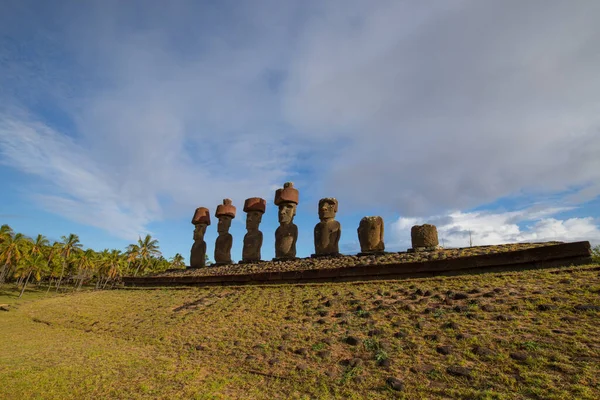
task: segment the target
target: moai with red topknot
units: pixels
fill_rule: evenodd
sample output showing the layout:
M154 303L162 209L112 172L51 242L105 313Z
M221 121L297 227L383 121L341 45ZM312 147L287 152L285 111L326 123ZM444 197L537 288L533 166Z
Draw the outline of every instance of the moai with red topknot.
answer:
M195 227L194 232L194 243L191 249L190 262L190 268L200 268L205 267L206 253L206 243L204 240L204 236L207 228L210 224L210 214L208 208L202 207L198 207L195 211L192 221Z
M335 216L338 210L338 201L334 198L322 198L318 204L318 210L320 222L314 227L314 233L315 257L324 256L339 256L339 242L341 234L341 226L339 222L335 220Z
M253 197L245 200L243 211L247 213L246 220L246 226L247 232L244 238L243 244L242 259L241 263L261 262L261 249L263 241L263 233L258 229L262 219L262 215L266 212L266 200L261 198Z
M236 207L232 206L232 199L224 199L222 204L217 206L215 215L218 219L218 236L215 243L215 253L214 251L215 263L218 265L232 264L231 255L231 251L233 240L232 236L229 232L232 219L235 218L236 212Z
M280 224L275 233L275 260L296 259L296 243L298 235L298 228L293 222L299 200L299 192L294 187L292 182L286 182L283 188L277 189L275 196L274 203L278 208L278 219Z

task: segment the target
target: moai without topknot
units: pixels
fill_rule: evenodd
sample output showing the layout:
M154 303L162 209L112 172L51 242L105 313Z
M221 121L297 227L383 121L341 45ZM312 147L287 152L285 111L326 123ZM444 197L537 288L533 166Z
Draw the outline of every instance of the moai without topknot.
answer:
M334 198L324 198L319 201L318 210L320 222L314 227L314 236L315 252L314 257L325 256L339 256L339 242L341 234L341 226L339 222L335 220L335 216L338 210L338 201Z
M385 249L384 240L384 222L381 216L367 216L361 219L357 232L361 248L361 253L358 255L365 255L383 253Z
M266 200L261 198L254 197L245 200L243 211L247 213L246 218L246 226L247 232L244 238L243 243L242 260L240 263L261 262L261 249L263 241L263 234L259 229L262 217L266 210Z
M229 232L229 227L230 229L232 219L235 218L236 212L236 207L232 206L232 199L224 199L222 204L217 207L215 215L218 219L218 236L215 243L215 253L214 251L215 263L218 265L231 264L231 251L233 240L232 236Z
M438 240L438 235L436 226L428 224L422 225L416 225L411 228L411 236L412 248L407 250L410 252L431 251L437 250L440 248Z
M275 256L274 260L279 260L292 259L296 258L296 243L298 235L298 228L293 222L299 200L299 192L294 187L292 182L286 182L283 188L277 189L275 196L274 203L278 208L278 217L280 225L275 232Z
M202 207L198 207L195 211L192 221L195 227L194 232L194 243L191 249L190 262L190 268L200 268L205 267L206 257L206 243L204 240L206 229L210 224L210 214L208 208Z

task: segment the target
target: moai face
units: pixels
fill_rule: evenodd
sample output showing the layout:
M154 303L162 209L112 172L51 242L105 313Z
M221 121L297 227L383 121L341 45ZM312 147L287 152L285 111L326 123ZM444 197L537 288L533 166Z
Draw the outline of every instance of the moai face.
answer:
M336 214L337 209L336 204L332 201L320 201L319 204L319 219L322 220L327 220L334 219Z
M287 202L279 205L278 219L280 224L289 224L293 222L293 219L296 213L296 204Z
M231 223L232 219L230 216L222 215L223 216L219 216L218 220L219 220L217 228L218 233L221 234L228 233Z
M194 235L194 241L203 240L206 231L207 225L203 224L197 224L196 226L195 224Z
M384 223L382 218L378 216L372 217L364 217L360 222L358 230L358 234L362 252L383 251L385 247L383 242L384 230Z
M253 230L258 230L260 224L262 219L262 212L258 211L249 211L248 213L247 211L246 224L246 229L250 231Z

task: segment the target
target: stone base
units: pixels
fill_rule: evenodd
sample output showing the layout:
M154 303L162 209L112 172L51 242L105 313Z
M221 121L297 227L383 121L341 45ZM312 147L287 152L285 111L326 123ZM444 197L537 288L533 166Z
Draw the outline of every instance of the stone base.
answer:
M425 252L442 250L443 248L440 246L434 246L430 247L421 247L411 248L407 250L408 253L419 252Z
M233 265L233 262L231 261L227 262L223 262L215 263L211 264L211 266L220 266L229 265Z
M246 264L259 263L266 262L263 260L241 260L236 264Z
M361 252L356 255L359 256L380 256L384 255L389 254L389 252L381 251L374 251L372 252Z
M271 260L276 262L279 261L291 261L299 259L298 257L282 257L280 258L274 258Z
M341 256L341 253L329 253L325 254L311 254L311 258L324 258L333 257L337 257Z

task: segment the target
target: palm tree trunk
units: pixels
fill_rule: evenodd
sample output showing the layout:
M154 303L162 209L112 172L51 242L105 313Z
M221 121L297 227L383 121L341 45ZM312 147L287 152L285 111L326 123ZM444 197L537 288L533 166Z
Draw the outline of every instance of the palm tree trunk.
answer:
M50 278L49 281L47 292L48 294L51 287L53 282L53 278Z
M0 284L2 284L5 282L5 278L8 265L8 261L3 265L2 270L0 273Z
M64 260L62 264L61 274L57 284L57 290L56 290L58 293L64 274L65 266L66 262Z
M32 270L31 269L24 284L19 296L19 298L21 298L23 294L31 276L32 272Z

